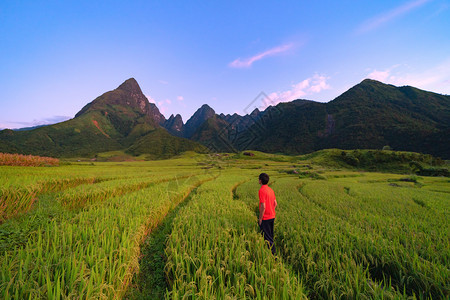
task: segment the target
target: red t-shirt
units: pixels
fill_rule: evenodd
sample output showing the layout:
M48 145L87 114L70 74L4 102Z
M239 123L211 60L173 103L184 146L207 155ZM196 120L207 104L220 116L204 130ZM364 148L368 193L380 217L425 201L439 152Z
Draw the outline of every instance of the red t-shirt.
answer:
M275 218L275 202L276 198L273 190L267 185L262 185L259 191L259 206L260 208L262 203L265 203L265 210L262 220L267 220Z

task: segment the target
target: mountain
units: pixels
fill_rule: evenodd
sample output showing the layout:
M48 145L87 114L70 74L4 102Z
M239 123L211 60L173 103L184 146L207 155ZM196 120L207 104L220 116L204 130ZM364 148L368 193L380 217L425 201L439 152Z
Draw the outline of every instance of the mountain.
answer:
M48 124L44 124L46 125L39 125L30 127L26 127L15 129L12 130L16 131L26 131L36 129L41 127L48 126Z
M83 107L75 116L75 118L93 111L100 112L106 116L116 128L118 130L124 135L128 134L137 123L146 122L155 126L163 125L166 120L154 103L149 102L142 92L137 82L134 78L130 78L123 83L116 89L103 94L90 103Z
M210 148L225 151L250 149L273 153L300 154L328 148L353 149L380 149L387 145L396 150L412 151L432 154L446 159L450 158L450 97L407 86L397 87L366 79L327 104L306 100L297 100L269 107L262 112L256 112L254 116L224 115L217 115L199 128L191 138Z
M256 122L262 114L257 107L252 113L242 116L241 116L236 113L232 115L227 115L221 114L219 115L221 119L222 119L232 126L233 129L235 129L240 132L241 131L245 130Z
M200 143L204 145L212 152L232 152L236 151L235 147L231 138L230 137L230 124L223 119L219 115L214 115L208 119L200 125L191 137L191 139Z
M194 141L187 139L173 136L164 129L159 127L158 129L154 130L138 139L128 149L128 153L135 155L148 154L146 158L157 159L161 159L168 158L186 151L205 152L206 148Z
M172 114L167 121L164 122L163 127L167 129L171 134L179 137L183 137L184 135L184 123L183 123L181 115L178 114L175 116Z
M200 126L207 120L210 118L215 115L215 111L209 106L205 104L200 107L186 123L184 127L184 136L187 138L191 138L194 133L198 128Z
M292 154L308 153L313 151L313 146L316 142L314 138L311 134L307 133L310 127L317 123L317 119L321 119L320 114L325 112L321 108L324 104L306 100L298 100L286 103L281 103L276 106L270 106L261 112L255 111L248 115L243 116L235 115L230 116L218 115L214 118L209 119L205 124L201 126L192 138L211 149L219 149L226 152L245 150L249 149ZM303 134L296 134L301 131ZM266 138L270 142L266 143ZM266 144L271 144L268 148Z
M450 160L450 96L433 93L408 86L398 87L366 79L326 104L302 99L267 107L264 111L255 110L250 114L243 116L236 114L217 114L208 104L202 105L184 125L181 115L171 115L167 121L155 105L147 100L135 79L130 78L114 90L105 93L86 105L71 120L26 131L0 130L0 152L10 152L60 157L91 156L101 152L121 150L134 155L143 155L153 158L166 158L187 150L197 151L230 152L250 149L273 153L302 154L329 148L352 149L382 149L385 145L397 150L427 153Z
M237 151L238 149L247 149L244 144L242 146L240 138L244 132L264 115L264 112L260 112L257 108L251 114L243 116L236 114L231 115L217 114L211 117L201 125L197 129L191 137L191 139L199 142L203 144L213 152L230 152Z
M327 106L328 113L335 119L335 133L330 136L324 146L341 146L346 149L361 148L380 148L384 145L388 145L397 150L407 150L432 154L449 158L450 152L450 97L417 89L409 86L397 87L372 80L365 80L332 101Z
M27 131L20 131L4 130L0 131L0 152L30 154L60 157L89 156L102 152L117 150L122 150L132 154L148 154L155 158L160 157L167 157L187 150L204 151L204 147L194 142L170 135L162 126L166 123L165 117L161 114L156 106L148 101L134 78L129 78L116 89L103 94L82 108L71 120Z

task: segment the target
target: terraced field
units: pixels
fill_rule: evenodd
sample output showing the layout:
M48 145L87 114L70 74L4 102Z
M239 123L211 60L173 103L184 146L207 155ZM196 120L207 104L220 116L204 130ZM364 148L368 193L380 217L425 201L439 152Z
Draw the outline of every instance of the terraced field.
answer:
M293 168L292 162L281 159L256 160L235 158L218 159L204 156L149 162L103 163L78 163L56 167L0 167L0 267L0 297L4 299L78 299L82 298L149 299L246 299L327 299L331 298L356 299L448 298L450 294L450 274L449 213L450 209L449 180L443 177L412 177L401 175L324 169L302 162ZM257 175L262 172L269 172L278 203L275 231L276 257L266 247L257 227L258 189Z

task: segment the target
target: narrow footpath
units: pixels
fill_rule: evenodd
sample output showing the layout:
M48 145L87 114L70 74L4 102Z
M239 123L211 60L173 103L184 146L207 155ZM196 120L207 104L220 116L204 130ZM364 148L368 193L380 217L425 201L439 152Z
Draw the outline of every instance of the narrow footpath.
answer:
M139 273L134 276L131 285L130 285L124 298L127 299L163 299L166 291L169 287L166 280L164 270L167 259L165 253L166 241L172 230L172 224L180 209L187 205L195 194L200 184L190 192L188 196L170 212L166 216L161 224L151 232L141 247L141 256L139 262Z

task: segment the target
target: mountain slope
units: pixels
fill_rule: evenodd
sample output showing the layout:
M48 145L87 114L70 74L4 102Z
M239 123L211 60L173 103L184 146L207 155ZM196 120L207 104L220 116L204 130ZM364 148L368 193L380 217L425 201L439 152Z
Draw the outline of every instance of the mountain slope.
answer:
M406 150L426 153L446 157L450 155L449 146L450 142L448 133L450 126L450 97L413 88L408 86L404 87L397 87L372 80L365 80L327 104L327 111L335 121L335 131L320 147L339 147L344 149L365 148L376 148L381 149L384 145L388 145L397 150Z
M149 102L142 92L136 80L132 78L126 81L117 88L98 97L79 111L74 119L28 131L18 131L6 130L0 131L0 152L31 154L59 157L92 156L100 152L116 150L126 150L129 146L136 147L135 143L145 136L148 142L153 137L157 139L165 137L164 133L155 134L155 130L166 130L159 127L166 121L155 105ZM197 143L176 137L155 141L151 147L146 148L142 145L151 145L147 143L141 144L138 153L154 154L153 157L157 157L165 147L173 148L169 153L178 153L182 151L202 149Z
M134 155L147 154L149 159L159 159L168 158L186 151L194 151L203 153L207 151L205 147L193 141L183 138L176 137L170 134L164 128L159 128L154 130L142 137L136 140L135 143L128 148L127 152Z
M229 126L230 124L217 115L215 115L210 118L206 120L203 124L199 126L190 139L199 142L204 145L212 152L232 152L236 151L235 147L230 138L229 134L230 130Z
M265 111L257 113L250 123L245 123L249 116L229 115L220 115L199 127L192 138L213 149L217 148L223 151L251 149L274 153L301 154L328 148L353 149L379 149L387 145L396 150L412 151L431 154L445 158L450 158L450 97L409 87L397 87L372 80L365 80L327 104L304 100L298 100L286 103L281 103L274 107L268 107ZM214 136L214 132L220 132L220 139Z
M293 154L308 153L317 150L317 145L322 137L328 134L326 121L327 119L326 104L303 100L285 103L281 103L274 107L270 107L265 110L259 120L243 133L240 138L242 146L236 147L240 150L253 149L268 152Z
M166 122L165 120L163 127L167 129L171 134L179 137L183 137L184 135L184 130L185 128L180 113L175 116L172 114Z
M204 122L210 118L215 115L215 111L209 106L205 104L200 107L186 123L184 127L184 137L189 138L191 138L194 133Z
M15 132L7 130L0 131L0 152L13 152L18 153L59 157L84 156L88 156L100 152L121 149L122 147L117 139L120 135L106 118L98 112L91 112L78 118L73 119L60 123L39 128L29 131L25 131Z
M145 122L151 124L155 127L161 125L166 121L164 116L159 111L155 104L149 102L142 92L137 82L134 78L130 78L123 83L117 89L105 93L94 100L82 108L75 116L75 118L83 115L92 111L100 112L105 115L119 132L124 135L128 134L136 124Z
M0 152L19 153L60 157L91 156L103 151L123 150L136 155L147 154L151 157L165 157L189 150L200 151L206 150L197 141L216 153L250 149L274 153L301 154L328 148L353 149L380 149L388 144L392 149L427 153L450 160L450 96L442 95L407 86L397 87L372 80L364 80L327 104L306 100L298 100L269 107L263 111L256 110L247 116L217 114L205 103L184 125L180 115L171 116L167 121L155 105L147 100L135 79L130 78L117 88L98 97L80 110L72 120L27 131L0 130Z

